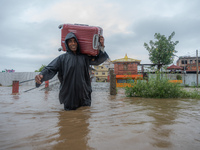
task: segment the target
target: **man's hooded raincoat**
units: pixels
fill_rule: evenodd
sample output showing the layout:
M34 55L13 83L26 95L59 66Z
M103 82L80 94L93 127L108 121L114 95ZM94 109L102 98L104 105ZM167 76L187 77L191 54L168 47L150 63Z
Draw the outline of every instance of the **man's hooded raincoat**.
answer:
M107 53L105 51L104 53L100 51L98 56L91 56L85 55L80 53L80 49L78 41L76 35L71 32L69 33L68 33L65 39L65 44L67 51L66 53L61 55L56 58L47 66L42 70L40 74L44 75L42 81L46 81L52 79L58 72L58 77L60 81L61 85L60 86L59 99L61 104L64 104L64 109L67 110L72 110L76 109L81 106L90 106L91 104L91 94L92 90L91 85L89 71L89 65L98 65L104 62L108 57ZM78 44L78 46L76 54L75 54L68 48L67 41L72 38L75 38Z

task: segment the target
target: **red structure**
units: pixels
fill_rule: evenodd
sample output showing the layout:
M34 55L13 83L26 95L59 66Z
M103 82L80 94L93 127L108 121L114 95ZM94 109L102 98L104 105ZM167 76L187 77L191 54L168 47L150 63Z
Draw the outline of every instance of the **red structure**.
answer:
M179 70L183 70L183 67L178 66L174 65L172 65L166 68L169 70L174 70L172 71Z
M12 93L13 95L18 94L19 94L19 81L13 81L12 88Z
M197 67L197 57L193 57L187 56L189 57L185 56L181 56L181 58L180 56L176 63L176 65L182 67L184 71L185 70L187 72L195 72L198 70L196 69L200 70L200 57L198 57L198 68Z
M115 61L111 61L114 63L114 72L116 75L116 86L118 87L131 86L130 84L130 80L131 82L135 82L135 79L143 78L143 75L138 75L138 71L137 71L138 69L137 68L141 61L142 60L131 59L133 58L128 58L127 53L124 58L113 60Z
M47 81L45 81L45 88L48 88L49 86L49 80Z
M127 53L124 58L114 60L113 62L114 64L114 73L117 75L125 75L138 74L137 69L138 64L140 64L141 60L131 59L133 58L128 58Z

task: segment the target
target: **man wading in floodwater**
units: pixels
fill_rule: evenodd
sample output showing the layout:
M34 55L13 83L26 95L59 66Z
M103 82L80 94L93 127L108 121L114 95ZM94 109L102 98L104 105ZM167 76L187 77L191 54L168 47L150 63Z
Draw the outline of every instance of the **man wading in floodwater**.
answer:
M61 104L64 104L64 109L67 110L74 110L82 106L90 106L91 104L91 94L92 90L91 85L89 71L89 65L98 65L104 62L108 57L107 53L99 50L99 55L97 56L90 56L82 54L80 52L79 44L77 38L74 33L70 32L71 33L68 33L65 39L65 44L67 51L66 53L61 55L56 58L47 66L42 70L40 74L35 76L36 86L39 87L42 82L45 81L52 79L56 74L58 71L58 77L60 81L61 85L60 84L59 99ZM102 35L100 38L100 43L104 48L104 39Z

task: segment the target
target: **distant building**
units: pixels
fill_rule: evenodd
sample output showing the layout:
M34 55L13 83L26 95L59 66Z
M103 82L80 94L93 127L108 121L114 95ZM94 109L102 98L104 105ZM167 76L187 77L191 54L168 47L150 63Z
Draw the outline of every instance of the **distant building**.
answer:
M183 68L183 70L185 70L187 72L196 72L197 68L197 63L196 65L197 58L195 57L179 57L179 58L176 63L178 67L179 66ZM198 57L198 70L200 70L200 57Z
M97 82L105 82L109 81L109 71L110 69L114 69L114 67L113 63L109 60L106 61L102 64L98 66L93 66L94 68L94 72L93 70L94 76L95 77Z
M4 69L6 70L2 70L2 72L13 73L16 71L12 69Z

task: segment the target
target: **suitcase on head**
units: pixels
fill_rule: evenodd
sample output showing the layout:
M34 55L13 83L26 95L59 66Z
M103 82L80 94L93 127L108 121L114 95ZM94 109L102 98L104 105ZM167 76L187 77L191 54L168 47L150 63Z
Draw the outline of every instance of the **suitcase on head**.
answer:
M102 48L99 41L99 36L102 35L103 35L103 29L100 27L86 25L80 24L63 24L59 26L59 29L61 29L61 44L62 48L58 50L60 51L61 50L66 51L65 43L65 39L66 35L70 32L73 32L76 36L78 40L80 48L80 52L83 54L85 54L89 55L94 56L98 55L99 51L97 50L102 49Z

